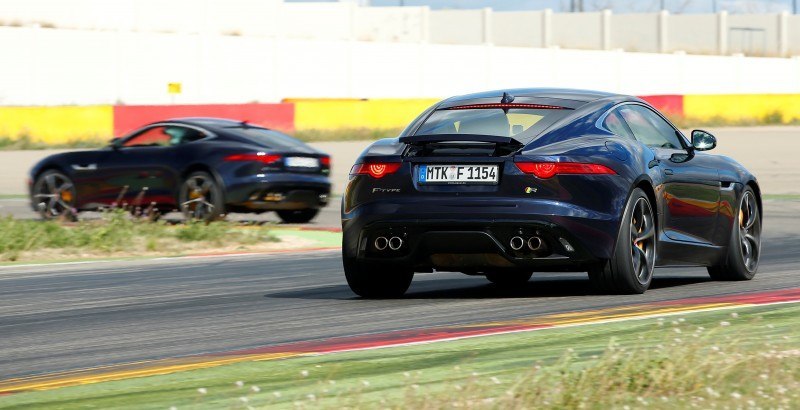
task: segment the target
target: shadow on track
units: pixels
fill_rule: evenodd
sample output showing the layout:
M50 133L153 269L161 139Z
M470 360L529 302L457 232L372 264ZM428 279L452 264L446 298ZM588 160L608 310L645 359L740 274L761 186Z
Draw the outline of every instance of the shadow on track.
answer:
M588 279L581 277L547 278L533 279L524 285L511 289L498 286L476 277L460 279L444 278L440 280L431 280L429 275L427 280L413 282L408 292L400 299L417 300L445 300L511 298L543 298L600 295L591 285ZM280 292L265 294L265 298L324 300L334 299L339 300L360 299L350 291L348 285L330 285L285 292ZM702 275L692 276L654 278L650 288L651 291L708 282L710 278Z

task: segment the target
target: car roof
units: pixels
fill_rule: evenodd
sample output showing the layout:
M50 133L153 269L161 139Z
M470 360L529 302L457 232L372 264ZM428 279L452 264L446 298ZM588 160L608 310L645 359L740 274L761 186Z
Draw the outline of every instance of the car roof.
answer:
M443 101L443 103L448 103L471 100L490 98L501 98L504 93L517 97L562 99L569 100L578 101L586 103L600 99L613 97L617 97L621 99L633 99L629 96L599 91L562 88L517 88L515 89L504 89L454 96Z
M175 123L191 125L203 127L234 127L242 124L244 122L230 119L207 117L182 117L180 118L174 118L157 122L158 123Z

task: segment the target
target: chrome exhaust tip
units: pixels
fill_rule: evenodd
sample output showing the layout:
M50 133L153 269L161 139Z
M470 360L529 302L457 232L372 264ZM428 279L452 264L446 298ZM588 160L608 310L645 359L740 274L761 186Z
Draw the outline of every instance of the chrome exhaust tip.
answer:
M401 248L403 244L403 240L399 237L395 236L388 240L388 245L391 250L396 251Z
M529 238L527 242L527 244L528 248L532 251L536 251L542 249L544 244L543 240L541 238L537 236L532 236L534 237Z
M514 236L516 237L512 237L509 243L510 246L513 250L518 251L524 247L525 243L525 242L523 238L519 236Z
M381 236L377 238L376 238L374 242L374 246L377 250L382 251L386 249L389 243L389 240L385 237Z

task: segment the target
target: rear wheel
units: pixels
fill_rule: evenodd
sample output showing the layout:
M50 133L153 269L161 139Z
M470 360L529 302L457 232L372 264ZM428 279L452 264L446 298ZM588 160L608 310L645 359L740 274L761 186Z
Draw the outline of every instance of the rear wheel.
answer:
M589 276L594 285L600 290L613 293L634 294L644 293L649 287L652 279L656 255L656 230L654 214L649 200L642 189L636 188L628 199L612 258L596 268L589 271Z
M76 198L76 191L73 183L69 177L55 170L43 172L36 180L33 187L33 200L37 210L43 219L48 220L58 218L63 218L73 221L77 219L77 212L74 206Z
M411 283L414 275L413 271L390 266L378 265L368 265L358 262L352 258L343 258L343 264L347 282L351 290L358 295L365 298L394 298L402 296L407 290Z
M179 198L182 213L187 220L214 221L222 218L225 212L222 191L211 174L201 171L191 173L186 179L181 186Z
M487 280L501 287L510 287L523 285L529 281L532 275L532 272L494 272L486 274Z
M751 280L756 273L761 251L761 221L755 194L751 188L747 186L739 203L738 217L733 225L727 253L724 259L719 263L707 269L712 279L729 281L740 280Z
M306 223L310 221L318 214L319 210L317 209L304 209L300 210L284 210L276 211L277 214L284 223Z

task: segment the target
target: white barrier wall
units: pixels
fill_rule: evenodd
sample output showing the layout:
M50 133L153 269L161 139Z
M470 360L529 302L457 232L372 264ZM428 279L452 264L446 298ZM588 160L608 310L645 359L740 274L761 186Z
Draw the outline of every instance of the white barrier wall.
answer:
M509 87L566 87L595 89L634 94L800 93L800 59L709 56L509 47L486 45L457 45L280 39L263 37L92 31L1 27L0 44L4 45L0 58L0 105L224 103L273 102L286 97L406 98L446 96L481 90ZM184 91L175 97L167 94L167 83L180 82Z
M800 17L786 14L684 14L674 15L658 13L638 14L613 14L609 11L584 13L555 13L548 11L495 12L490 9L456 10L431 10L426 7L359 7L353 2L285 3L281 0L0 0L0 25L26 25L39 24L47 27L171 33L199 33L280 37L302 39L459 44L492 44L504 46L543 47L554 46L579 49L609 49L620 48L630 51L663 52L683 51L692 54L723 54L740 53L757 56L787 56L800 54Z

